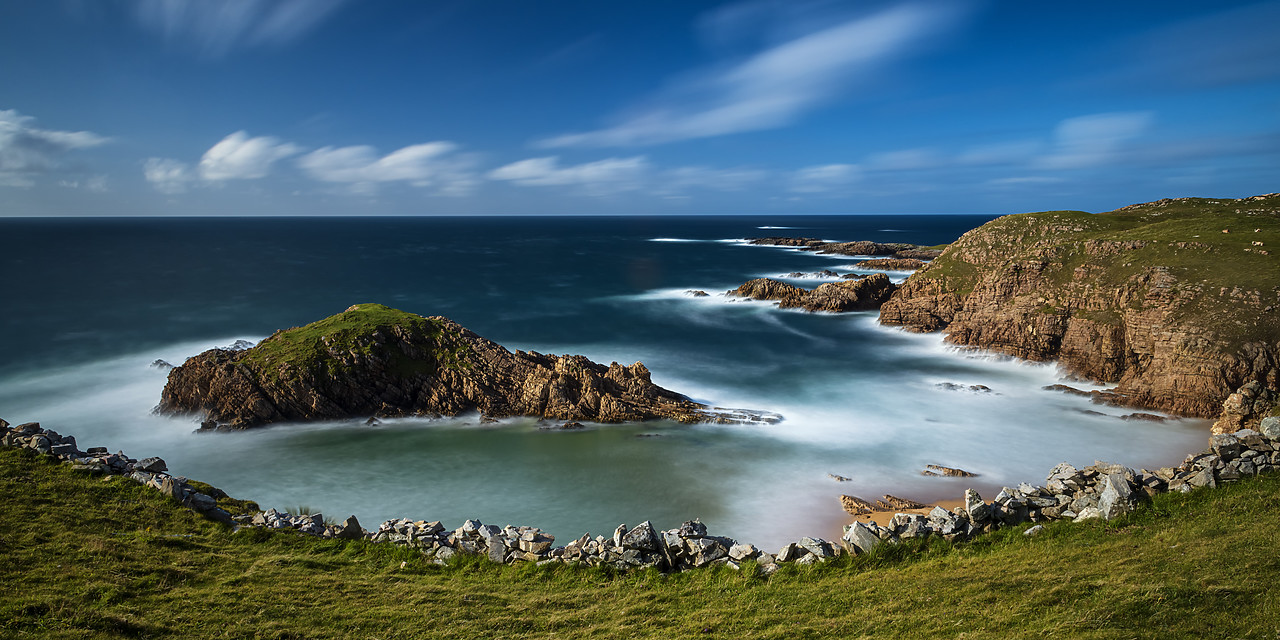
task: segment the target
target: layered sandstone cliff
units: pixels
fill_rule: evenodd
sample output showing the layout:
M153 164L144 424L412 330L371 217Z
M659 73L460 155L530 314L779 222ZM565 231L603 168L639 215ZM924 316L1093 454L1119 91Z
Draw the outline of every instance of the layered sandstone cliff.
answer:
M276 422L351 418L450 415L476 410L488 417L533 416L554 419L617 422L664 418L687 423L739 421L752 418L715 411L652 383L644 364L601 366L582 356L557 356L508 350L443 317L422 317L372 303L352 306L344 312L306 326L278 332L252 348L240 351L213 349L193 357L171 371L157 410L163 413L197 414L205 418L204 428L240 429Z
M929 265L911 276L881 308L880 322L919 331L945 331L950 342L989 349L1032 360L1058 360L1068 373L1090 379L1118 383L1116 394L1126 404L1203 417L1218 417L1228 397L1252 382L1251 389L1280 389L1280 254L1280 193L1237 200L1178 199L1135 205L1109 213L1049 212L1005 216L965 234ZM1253 415L1218 428L1228 431L1261 418Z

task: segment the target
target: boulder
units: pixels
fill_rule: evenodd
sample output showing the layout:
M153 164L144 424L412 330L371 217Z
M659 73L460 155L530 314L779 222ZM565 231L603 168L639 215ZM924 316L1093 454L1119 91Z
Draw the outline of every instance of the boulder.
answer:
M1099 497L1098 509L1104 519L1110 520L1132 511L1133 495L1129 484L1121 474L1108 474L1105 478L1102 485L1103 489Z
M133 466L134 470L156 473L169 471L163 459L156 457L149 457L138 461Z
M848 552L856 554L863 554L870 553L877 545L881 543L881 539L866 525L860 522L855 522L845 527L841 541Z
M343 539L356 540L360 539L364 537L364 531L355 515L350 515L339 527L336 537Z

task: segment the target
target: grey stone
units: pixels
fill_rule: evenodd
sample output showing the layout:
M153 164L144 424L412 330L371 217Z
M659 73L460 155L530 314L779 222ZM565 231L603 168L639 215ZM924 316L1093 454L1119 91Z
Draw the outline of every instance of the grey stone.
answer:
M490 544L487 555L490 561L501 564L505 562L507 551L505 545L500 545Z
M463 535L469 536L473 534L478 534L483 525L479 520L471 519L465 521L459 530Z
M1210 447L1219 456L1225 458L1232 458L1238 455L1244 447L1234 434L1215 434L1210 437Z
M618 526L613 534L612 540L615 547L623 547L623 538L628 532L627 526L625 523Z
M1119 474L1113 473L1107 475L1103 482L1103 490L1099 498L1098 509L1101 513L1103 518L1110 520L1131 511L1133 498L1131 488L1123 476Z
M1044 531L1044 526L1037 524L1027 529L1024 533L1025 536L1035 536L1039 534Z
M1080 522L1092 519L1097 519L1102 518L1102 513L1097 507L1086 507L1079 512L1074 518L1074 522Z
M684 538L697 537L703 537L707 535L707 531L706 526L699 521L687 521L682 524L678 531L679 535Z
M978 493L971 489L966 489L964 496L965 510L969 515L969 519L976 524L984 523L989 521L991 517L991 510L990 505L986 504Z
M803 555L807 555L808 552L795 543L789 543L781 548L776 557L776 562L791 562Z
M655 531L651 522L646 520L635 527L628 532L622 537L620 546L629 549L635 549L647 551L657 551L660 547Z
M846 526L842 538L845 548L852 553L859 554L870 553L881 541L880 537L868 526L860 522L855 522L850 525Z
M158 457L149 457L141 460L133 465L135 470L151 472L164 472L169 471L164 460Z
M797 544L812 554L821 558L828 558L834 555L832 548L828 542L820 538L805 537L800 539Z
M749 559L753 559L760 555L760 551L752 544L735 544L729 548L728 556L735 561L741 561Z
M340 525L338 533L336 535L337 538L356 540L364 537L364 531L355 515L351 515Z
M193 492L186 497L188 506L198 511L208 511L217 507L216 500L210 496L199 492Z
M1212 468L1206 468L1201 470L1187 479L1187 484L1193 487L1201 487L1205 486L1212 487L1216 487L1217 483L1213 473Z
M1259 425L1258 431L1265 437L1272 440L1280 441L1280 416L1272 416L1263 419Z

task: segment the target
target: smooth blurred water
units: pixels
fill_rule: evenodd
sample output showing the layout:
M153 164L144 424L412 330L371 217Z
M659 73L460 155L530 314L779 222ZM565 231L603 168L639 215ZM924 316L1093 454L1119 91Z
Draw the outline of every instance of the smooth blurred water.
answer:
M811 314L718 296L749 278L823 270L856 271L855 259L741 244L738 239L768 234L940 244L987 220L971 216L850 216L799 218L457 218L0 220L3 315L0 343L0 416L14 422L34 420L77 437L82 447L103 444L136 456L161 455L173 470L270 506L310 505L338 518L354 512L367 526L397 516L443 520L450 527L474 516L488 523L537 525L564 539L649 519L664 528L698 516L717 532L773 548L803 535L836 536L845 519L836 500L842 492L873 499L885 493L920 499L958 497L967 485L987 492L1022 481L1039 482L1059 460L1088 465L1097 457L1140 467L1170 464L1203 446L1208 424L1191 419L1159 424L1119 420L1126 412L1040 389L1060 379L1054 368L946 348L939 336L910 334L876 325L874 313ZM437 421L399 420L372 429L359 422L280 426L244 433L194 434L194 422L151 416L166 374L147 365L157 358L176 363L204 349L319 319L359 302L378 302L425 315L445 315L510 348L585 355L603 363L645 361L657 383L715 405L777 411L787 419L774 426L610 425L577 432L540 430L529 418L481 426L474 415ZM923 478L918 471L929 462L961 467L983 475L968 480ZM943 389L945 382L988 385L991 394ZM687 289L706 290L708 298L689 297ZM828 472L854 479L836 484Z

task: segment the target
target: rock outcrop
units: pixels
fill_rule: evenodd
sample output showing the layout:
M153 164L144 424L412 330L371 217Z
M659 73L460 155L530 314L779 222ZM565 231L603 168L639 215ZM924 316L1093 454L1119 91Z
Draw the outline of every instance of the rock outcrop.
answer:
M1228 396L1251 382L1273 393L1280 388L1280 259L1264 248L1280 243L1280 193L1237 200L1178 199L1135 205L1109 213L1049 212L1005 216L965 234L929 265L912 275L881 308L880 322L919 331L946 331L949 342L998 351L1033 361L1058 360L1068 374L1118 384L1113 394L1118 403L1201 417L1218 417ZM1249 422L1228 420L1221 429L1237 428Z
M857 263L857 267L863 269L872 269L896 271L914 271L922 268L928 263L922 260L914 258L877 258L864 261Z
M171 371L157 411L167 414L196 414L203 417L202 429L242 429L275 422L377 417L456 415L475 410L490 418L521 416L613 423L663 418L686 423L751 421L765 417L712 410L653 383L644 364L602 366L582 356L557 356L508 350L443 317L423 317L375 304L360 304L334 316L303 327L279 331L252 348L240 350L213 349L193 357Z
M747 240L750 244L757 245L792 247L805 251L811 251L821 254L830 254L856 256L890 256L897 258L931 259L941 251L907 243L881 243L869 241L829 242L813 238L797 237L766 237Z
M811 291L767 278L760 278L749 281L736 289L728 291L726 295L762 300L777 300L779 308L799 308L809 311L841 312L877 309L888 299L896 287L885 274L879 273L852 279L822 284Z

